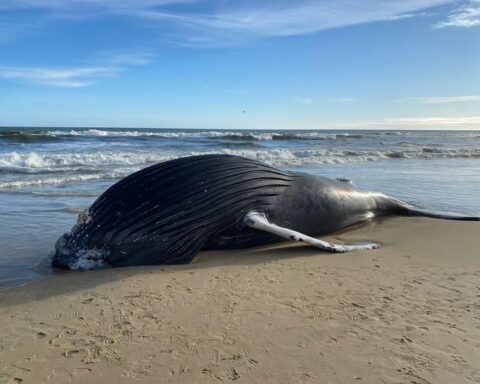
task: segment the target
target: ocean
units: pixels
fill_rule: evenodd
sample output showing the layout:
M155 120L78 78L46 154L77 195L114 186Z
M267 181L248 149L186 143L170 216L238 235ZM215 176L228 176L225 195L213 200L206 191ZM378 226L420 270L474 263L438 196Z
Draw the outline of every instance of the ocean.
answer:
M350 179L358 189L378 191L426 208L480 215L480 131L449 131L347 130L294 130L268 131L156 129L134 129L0 128L0 290L40 279L55 273L49 266L49 258L57 238L72 227L79 212L86 208L107 188L121 178L149 165L183 156L217 153L235 154L259 160L283 169L308 172L334 178L340 177Z

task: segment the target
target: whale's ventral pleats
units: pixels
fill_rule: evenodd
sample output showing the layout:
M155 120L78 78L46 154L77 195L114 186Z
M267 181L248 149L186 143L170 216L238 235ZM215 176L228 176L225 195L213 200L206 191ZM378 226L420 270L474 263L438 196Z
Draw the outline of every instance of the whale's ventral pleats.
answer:
M78 263L78 256L93 254L85 250L95 250L94 254L103 253L108 265L162 264L188 263L204 245L211 236L241 224L242 217L250 210L268 206L273 198L289 187L295 176L256 161L235 156L223 155L205 155L182 158L154 165L139 171L119 181L102 194L82 216L81 220L70 232L65 234L56 244L56 254L53 261L54 265L70 268Z

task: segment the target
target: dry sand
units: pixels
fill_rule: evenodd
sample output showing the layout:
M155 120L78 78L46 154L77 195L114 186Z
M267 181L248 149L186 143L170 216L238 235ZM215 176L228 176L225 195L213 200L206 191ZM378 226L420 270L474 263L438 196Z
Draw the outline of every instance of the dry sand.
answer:
M480 223L447 221L413 218L395 218L374 223L331 237L338 240L379 240L385 246L379 250L333 255L295 244L228 252L213 252L201 255L199 261L188 266L127 268L66 274L2 293L0 301L0 383L219 383L223 382L258 383L480 383Z

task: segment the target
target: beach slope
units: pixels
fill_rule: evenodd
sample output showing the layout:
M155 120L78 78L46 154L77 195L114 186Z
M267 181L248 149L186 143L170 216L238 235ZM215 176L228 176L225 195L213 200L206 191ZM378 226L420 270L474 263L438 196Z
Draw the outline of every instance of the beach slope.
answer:
M380 241L384 246L379 250L331 254L297 244L284 244L246 250L202 253L193 265L125 268L62 274L30 285L2 292L0 300L0 383L229 383L421 383L480 383L480 223L454 222L421 218L393 218L375 222L326 238L330 240L352 242L362 240Z

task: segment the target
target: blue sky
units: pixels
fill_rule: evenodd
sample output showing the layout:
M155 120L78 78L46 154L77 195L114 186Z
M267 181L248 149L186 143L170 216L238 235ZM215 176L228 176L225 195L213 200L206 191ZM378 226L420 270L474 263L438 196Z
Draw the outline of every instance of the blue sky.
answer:
M0 0L0 126L55 126L288 129L343 128L480 129L480 0L451 1L445 0L261 0Z

